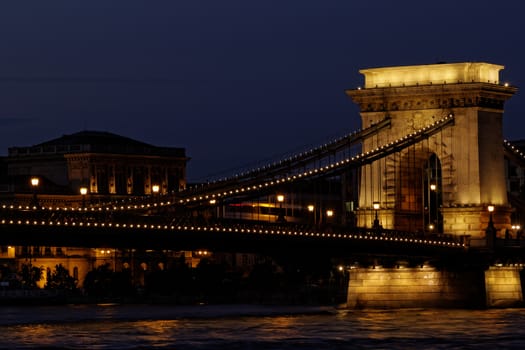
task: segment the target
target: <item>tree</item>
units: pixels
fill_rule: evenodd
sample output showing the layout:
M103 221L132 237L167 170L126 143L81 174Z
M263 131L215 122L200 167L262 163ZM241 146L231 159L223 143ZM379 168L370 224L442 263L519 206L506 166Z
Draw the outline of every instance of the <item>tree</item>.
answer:
M114 297L131 296L134 292L131 280L131 272L127 270L120 272L115 272L111 270L109 264L104 264L89 272L88 273L84 281L84 289L88 295L99 297Z
M23 264L21 267L21 279L22 279L21 283L23 288L33 289L37 287L37 283L42 279L43 275L44 268L42 266L38 267L34 266L31 264Z
M105 264L100 266L95 269L88 272L85 278L84 284L84 288L88 295L97 296L109 296L111 293L111 282L112 272L109 268L109 264Z
M48 289L56 289L72 291L76 290L77 286L77 282L74 277L70 276L69 271L61 264L55 266L55 270L47 275L47 282L45 288Z

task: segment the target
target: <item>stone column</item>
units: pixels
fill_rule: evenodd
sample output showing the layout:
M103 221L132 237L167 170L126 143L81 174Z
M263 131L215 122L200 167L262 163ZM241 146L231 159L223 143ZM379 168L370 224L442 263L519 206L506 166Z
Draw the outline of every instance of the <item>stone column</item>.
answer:
M91 164L90 183L89 185L90 189L89 193L98 193L98 175L97 173L98 169L96 164Z
M132 166L128 166L126 167L126 171L127 177L126 175L127 186L126 184L127 190L127 194L130 195L133 193L133 177L134 175L133 168Z
M116 187L115 168L116 166L115 161L112 161L109 166L108 172L109 171L108 178L109 184L108 182L109 193L112 194L116 194Z
M143 168L145 170L144 173L144 194L148 195L152 194L151 172L151 167L152 166L148 165Z
M165 194L167 193L168 185L168 168L164 166L164 167L160 168L163 170L161 170L163 174L161 184L161 190L160 188L161 194Z

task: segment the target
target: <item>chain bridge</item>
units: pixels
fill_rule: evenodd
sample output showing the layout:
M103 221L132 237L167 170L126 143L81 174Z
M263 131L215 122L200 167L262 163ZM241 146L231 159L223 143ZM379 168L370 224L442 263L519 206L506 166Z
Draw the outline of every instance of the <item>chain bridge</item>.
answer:
M485 270L490 266L512 266L511 273L519 273L524 252L522 242L512 222L522 208L517 200L509 199L505 176L505 159L525 167L524 155L502 136L503 105L517 90L500 82L497 74L503 67L485 62L367 69L361 71L365 77L365 87L347 91L347 95L359 105L363 128L333 141L255 169L169 193L92 203L70 207L47 206L42 198L29 197L25 203L4 203L0 209L0 244L22 245L30 241L32 245L95 246L134 248L194 250L201 248L220 251L244 251L268 254L325 254L351 261L350 279L361 281L361 286L353 288L350 281L348 301L352 304L390 305L392 294L366 297L375 293L362 286L374 276L360 268L393 267L425 268L429 262L454 271L472 266ZM417 298L405 295L405 302L396 299L399 305L415 305ZM454 293L467 287L456 279L452 284ZM450 297L456 301L473 297L468 293ZM524 300L512 293L511 301ZM429 303L437 301L431 296Z
M26 234L34 231L29 240L36 245L64 245L128 247L135 245L154 247L165 247L170 244L175 247L198 248L196 244L231 249L233 236L242 241L241 235L252 237L254 247L260 247L261 241L268 241L275 246L275 241L291 239L311 241L313 247L319 248L319 240L333 241L331 249L345 247L352 250L352 246L363 247L360 241L367 242L369 252L376 246L381 249L386 249L389 253L402 243L413 246L414 252L421 252L422 247L434 247L438 250L449 249L454 250L466 248L465 237L443 234L429 234L376 227L359 227L344 221L332 221L326 217L322 223L313 223L308 212L274 205L272 213L264 214L253 211L253 203L276 193L292 193L294 185L300 188L309 182L315 183L327 178L337 178L385 156L401 150L425 139L442 128L453 125L454 117L449 115L444 118L415 132L370 151L357 153L344 157L363 137L391 124L388 118L364 130L352 133L334 142L266 167L232 177L164 196L137 198L124 202L104 203L75 208L4 204L0 211L4 233L1 238L5 243L20 244L27 240ZM213 215L224 210L221 206L228 206L233 212L223 215ZM243 207L249 207L251 211L243 212Z

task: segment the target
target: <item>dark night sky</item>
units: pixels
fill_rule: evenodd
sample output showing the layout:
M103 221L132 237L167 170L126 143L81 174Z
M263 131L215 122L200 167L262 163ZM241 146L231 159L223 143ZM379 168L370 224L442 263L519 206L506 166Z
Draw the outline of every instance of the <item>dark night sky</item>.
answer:
M188 164L189 181L213 178L212 174L232 175L239 167L252 166L329 141L361 127L357 107L345 96L344 90L363 84L363 78L357 71L363 68L445 62L480 61L504 65L500 80L525 87L524 1L444 0L440 1L390 0L253 0L166 0L30 1L18 0L0 4L0 155L5 155L10 146L28 146L82 130L108 131L159 146L184 147L191 160ZM520 90L506 105L503 134L509 139L525 138L522 118L525 101Z

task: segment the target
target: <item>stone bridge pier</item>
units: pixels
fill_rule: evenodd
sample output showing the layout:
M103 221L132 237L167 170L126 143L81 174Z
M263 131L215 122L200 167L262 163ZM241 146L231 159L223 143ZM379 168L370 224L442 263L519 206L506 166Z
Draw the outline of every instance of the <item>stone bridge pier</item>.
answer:
M429 234L443 233L483 238L489 220L488 205L494 206L494 224L500 229L511 228L510 216L512 209L508 203L505 177L502 126L504 103L516 92L516 88L499 82L499 73L503 66L484 62L465 62L365 69L360 71L365 77L364 87L347 91L348 96L359 105L362 127L366 128L387 118L391 120L390 126L366 137L363 141L364 152L406 136L446 116L454 116L454 123L445 127L425 140L407 148L361 167L357 216L358 226L371 227L376 213L382 226L386 228L421 232Z
M491 266L485 269L481 267L466 269L442 269L426 265L415 267L405 267L401 266L384 268L380 266L375 266L364 268L355 268L348 270L349 280L347 299L347 308L408 308L412 307L421 308L479 308L512 307L523 306L522 282L520 277L523 268L516 266Z

